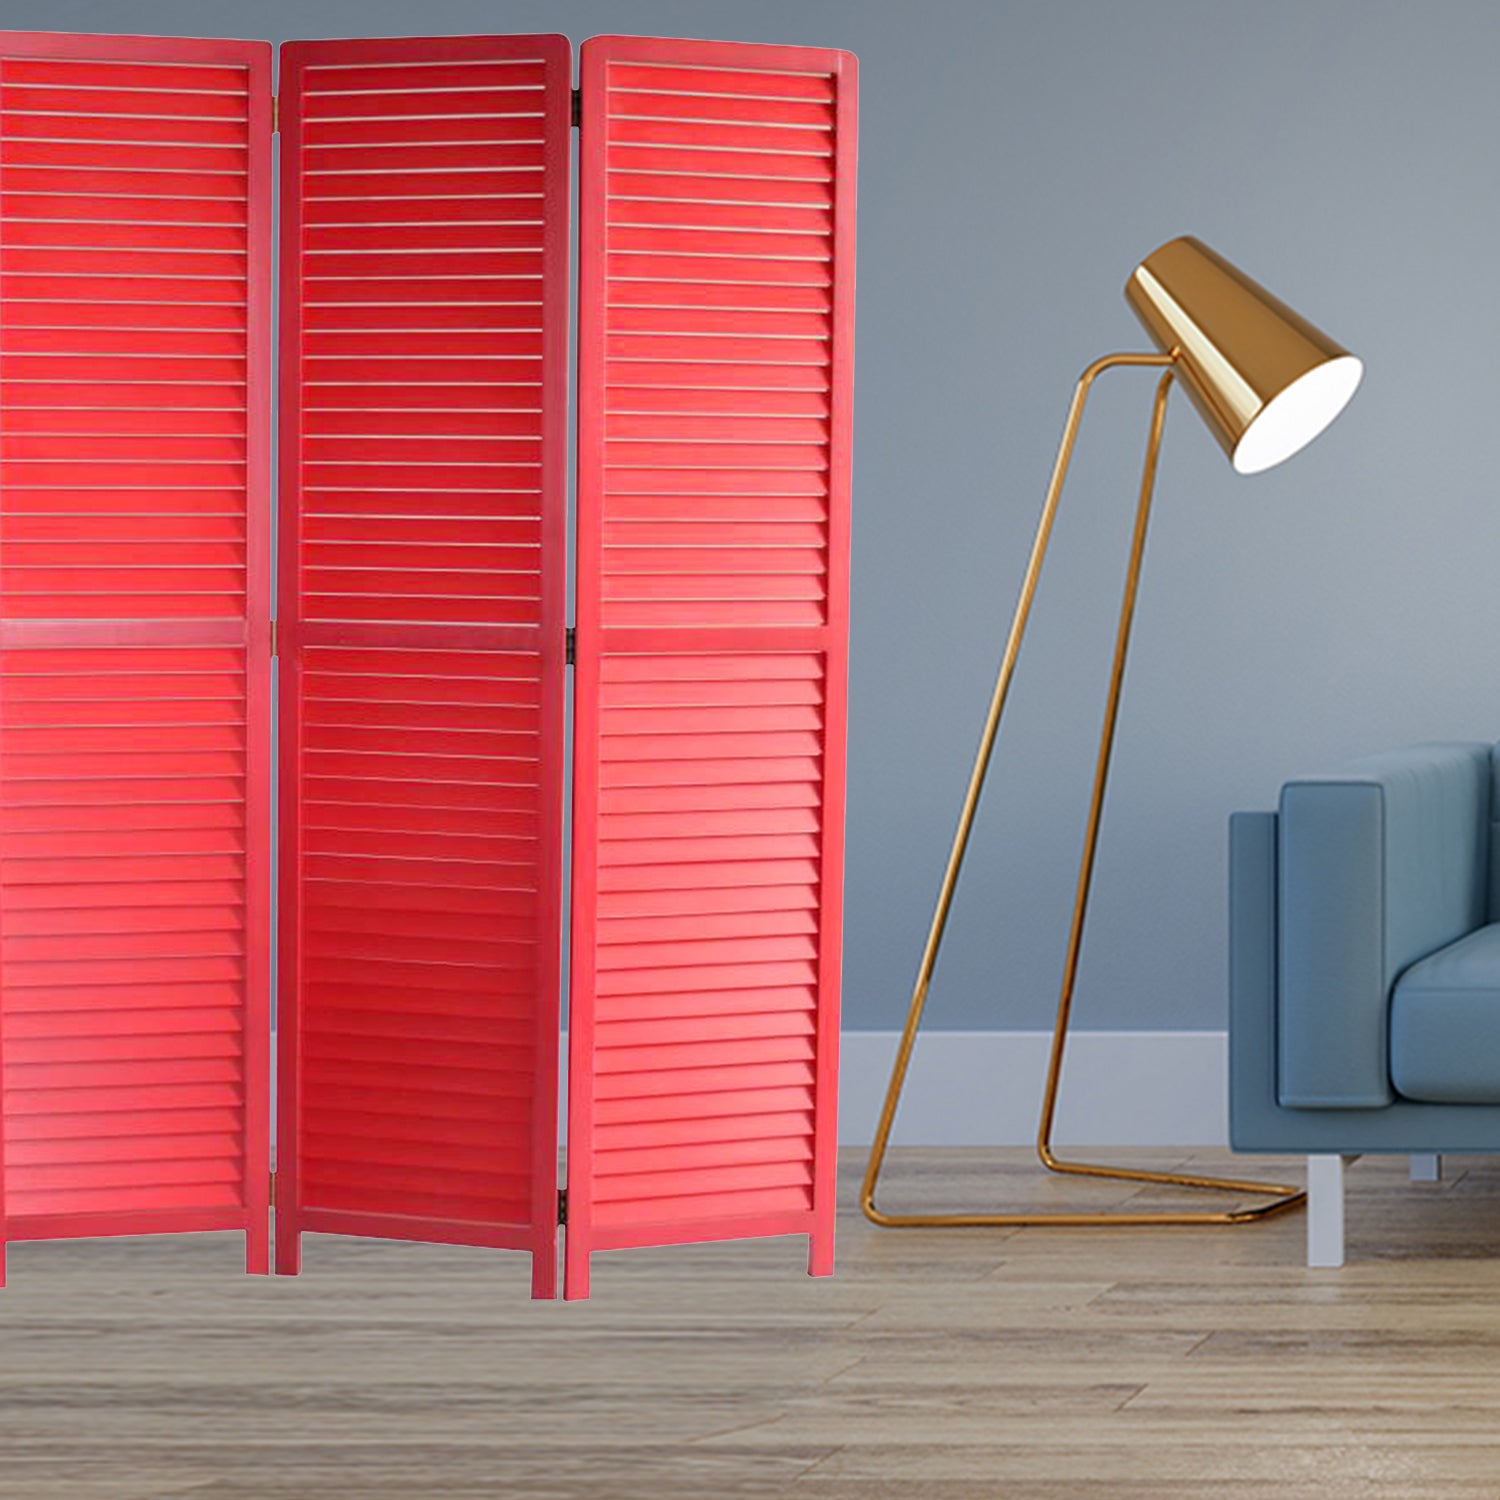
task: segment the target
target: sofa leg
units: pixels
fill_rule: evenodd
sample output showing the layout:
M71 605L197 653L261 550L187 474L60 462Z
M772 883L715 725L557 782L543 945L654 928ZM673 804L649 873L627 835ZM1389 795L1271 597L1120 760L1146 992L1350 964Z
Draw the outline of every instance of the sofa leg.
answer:
M1344 1175L1346 1167L1359 1158L1353 1155L1309 1155L1307 1165L1308 1199L1307 1228L1307 1265L1311 1268L1336 1268L1344 1265Z
M1412 1154L1410 1158L1410 1181L1415 1182L1438 1182L1442 1180L1442 1160L1440 1154L1430 1153L1428 1154Z

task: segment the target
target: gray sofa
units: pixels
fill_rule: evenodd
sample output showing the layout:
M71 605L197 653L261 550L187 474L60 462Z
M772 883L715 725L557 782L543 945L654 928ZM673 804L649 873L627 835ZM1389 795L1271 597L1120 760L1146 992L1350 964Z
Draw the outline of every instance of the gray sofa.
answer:
M1500 803L1497 746L1446 742L1361 759L1331 774L1298 778L1283 786L1277 812L1236 813L1230 823L1230 1117L1232 1145L1244 1151L1309 1154L1309 1265L1342 1264L1344 1167L1361 1153L1411 1154L1416 1175L1435 1175L1442 1154L1500 1151L1500 840L1491 834Z

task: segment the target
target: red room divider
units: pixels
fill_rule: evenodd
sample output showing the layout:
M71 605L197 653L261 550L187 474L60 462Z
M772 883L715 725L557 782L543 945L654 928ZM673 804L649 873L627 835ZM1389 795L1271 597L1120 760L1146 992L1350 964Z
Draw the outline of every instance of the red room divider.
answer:
M606 37L583 45L582 86L577 632L566 1296L587 1296L589 1254L602 1248L808 1232L814 1274L832 1269L847 615L855 115L852 60L847 54L795 48Z
M4 1063L4 1237L10 1240L199 1229L243 1229L250 1270L265 1270L269 1169L269 374L271 50L262 43L0 34L0 880L0 1039Z
M263 44L0 33L0 1238L242 1229L251 1270L267 1269L267 1202L275 1182L277 1270L296 1272L305 1231L511 1247L531 1252L533 1294L554 1295L559 1222L567 1221L567 1296L585 1296L593 1251L744 1235L809 1234L813 1273L831 1269L842 823L853 263L854 73L847 53L608 37L585 44L581 97L562 36L295 42L282 49L279 649L269 616L271 51ZM569 153L581 106L578 596L568 1190L557 1179L566 665ZM279 655L278 1170L270 1175L271 656Z
M536 1296L551 1296L555 1278L558 1031L565 643L570 51L561 36L291 43L282 58L281 785L280 1096L277 1191L278 1269L294 1270L303 1229L530 1248Z

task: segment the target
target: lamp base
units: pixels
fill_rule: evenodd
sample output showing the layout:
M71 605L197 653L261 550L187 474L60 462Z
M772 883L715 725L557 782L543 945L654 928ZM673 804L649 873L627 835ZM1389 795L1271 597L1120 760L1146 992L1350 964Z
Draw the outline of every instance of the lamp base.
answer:
M1081 1210L1008 1212L888 1213L875 1206L873 1195L861 1197L861 1208L867 1219L883 1228L917 1228L1054 1227L1058 1228L1226 1225L1256 1222L1299 1208L1307 1202L1306 1190L1280 1184L1062 1161L1040 1146L1037 1154L1043 1166L1056 1173L1197 1190L1276 1195L1268 1202L1248 1207L1218 1210L1106 1211Z

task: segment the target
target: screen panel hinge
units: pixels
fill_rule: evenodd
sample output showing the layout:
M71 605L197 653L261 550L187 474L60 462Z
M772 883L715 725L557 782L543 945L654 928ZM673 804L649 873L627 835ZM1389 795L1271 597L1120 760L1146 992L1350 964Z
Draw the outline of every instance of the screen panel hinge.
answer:
M566 1227L568 1220L568 1193L566 1189L559 1189L557 1196L557 1225Z
M570 123L573 128L581 128L582 118L582 100L581 89L574 87L571 91L571 116Z
M272 133L279 133L279 94L273 94L271 101L271 127Z
M565 633L565 665L576 665L576 631L572 628L568 628Z

